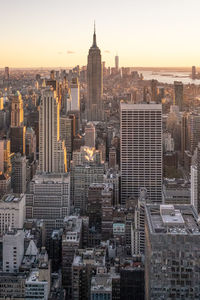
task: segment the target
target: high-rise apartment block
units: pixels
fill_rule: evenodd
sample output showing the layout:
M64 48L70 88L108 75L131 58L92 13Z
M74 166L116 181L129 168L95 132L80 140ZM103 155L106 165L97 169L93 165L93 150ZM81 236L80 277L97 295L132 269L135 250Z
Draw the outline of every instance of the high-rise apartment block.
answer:
M145 232L146 236L145 263L145 299L157 300L158 299L200 299L200 280L199 271L200 249L200 228L198 220L198 215L192 205L146 205L146 228Z
M120 157L121 167L121 203L125 204L129 197L138 197L141 188L146 188L150 202L162 202L162 104L143 104L121 103L120 120L121 158Z
M103 109L102 94L103 88L102 71L101 56L101 52L97 45L96 40L96 33L94 30L93 39L93 44L90 49L89 51L87 69L87 90L88 88L87 97L87 107L88 115L87 117L88 121L102 121L103 117Z
M56 96L56 92L49 88L43 89L40 108L39 115L39 170L42 172L53 172L57 173L58 172L63 173L67 171L67 161L66 148L64 142L60 140L60 105L58 101L58 97Z

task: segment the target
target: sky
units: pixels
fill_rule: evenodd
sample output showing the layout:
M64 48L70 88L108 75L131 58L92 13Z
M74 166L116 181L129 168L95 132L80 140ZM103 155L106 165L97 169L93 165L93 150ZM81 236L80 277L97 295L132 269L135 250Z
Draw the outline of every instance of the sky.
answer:
M106 61L106 66L114 66L114 57L118 52L120 66L141 67L186 67L200 64L200 39L199 35L200 23L200 0L95 0L0 0L0 26L1 30L0 49L0 67L72 67L76 65L86 65L89 48L92 44L93 27L94 19L96 23L97 43L102 53L102 61Z

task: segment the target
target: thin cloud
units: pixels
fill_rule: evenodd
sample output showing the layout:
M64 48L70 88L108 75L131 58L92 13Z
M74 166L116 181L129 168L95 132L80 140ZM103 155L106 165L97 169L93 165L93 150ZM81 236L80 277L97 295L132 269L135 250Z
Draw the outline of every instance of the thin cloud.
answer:
M59 55L62 55L62 52L58 52Z
M70 50L69 51L68 49L67 54L75 54L75 52Z

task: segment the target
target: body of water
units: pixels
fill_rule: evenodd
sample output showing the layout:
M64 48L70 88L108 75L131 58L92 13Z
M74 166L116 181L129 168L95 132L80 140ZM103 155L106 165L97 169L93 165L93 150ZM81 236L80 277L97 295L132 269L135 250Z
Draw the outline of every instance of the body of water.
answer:
M148 80L155 79L159 82L162 83L173 84L175 80L176 81L180 81L184 83L182 84L193 84L200 85L200 79L197 79L193 80L190 76L189 78L190 74L189 72L181 72L157 71L159 72L155 71L156 72L150 71L138 71L138 72L143 74L145 80Z

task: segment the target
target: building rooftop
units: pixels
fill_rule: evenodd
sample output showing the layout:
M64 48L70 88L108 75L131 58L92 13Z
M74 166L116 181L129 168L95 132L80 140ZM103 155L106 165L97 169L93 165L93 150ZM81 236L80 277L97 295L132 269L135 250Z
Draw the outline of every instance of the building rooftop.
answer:
M61 183L65 181L68 181L70 177L69 173L63 173L65 174L57 173L41 173L43 174L37 173L39 174L35 175L31 181L33 183L40 184L57 183Z
M37 270L33 270L29 275L26 281L26 284L32 284L37 283L37 284L41 283L42 285L46 283L47 284L49 283L46 281L40 281L39 278L39 270L35 269Z
M1 202L10 203L17 203L21 201L23 199L24 195L25 194L7 194L3 196L1 200Z
M91 265L96 266L104 266L105 264L105 256L106 254L105 249L101 249L95 248L97 249L80 249L75 253L73 262L73 266Z
M80 239L82 228L82 218L81 218L77 216L68 216L64 218L64 228L63 241L76 242Z
M153 234L169 234L200 235L200 226L197 213L192 205L166 205L148 204L146 207L146 214L150 232Z
M107 292L107 293L112 291L112 279L110 275L111 274L99 274L94 277L92 277L91 284L91 292L100 293Z

